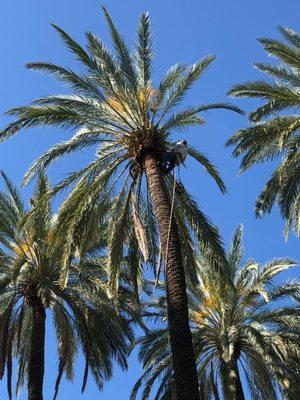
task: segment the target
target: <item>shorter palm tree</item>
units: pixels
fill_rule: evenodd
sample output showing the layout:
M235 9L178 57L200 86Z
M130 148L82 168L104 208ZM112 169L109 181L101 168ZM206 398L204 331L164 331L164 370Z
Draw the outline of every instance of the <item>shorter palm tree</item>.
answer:
M70 266L71 270L66 287L62 288L60 283L62 248L61 243L63 239L57 240L56 230L57 216L52 214L48 196L49 186L46 178L42 174L39 178L34 196L31 200L31 210L26 210L18 192L3 173L8 193L0 192L0 351L0 376L2 380L6 367L8 394L12 398L12 361L14 357L18 359L18 367L16 388L17 393L28 380L28 400L41 400L43 396L45 337L46 309L51 311L57 342L57 348L59 365L54 398L56 398L61 379L64 374L68 380L72 380L74 375L74 364L78 350L82 351L86 362L81 390L85 388L90 370L100 390L104 381L112 376L112 362L114 358L122 368L127 368L126 360L128 345L132 340L133 336L127 316L130 312L131 305L126 303L126 288L122 291L124 300L120 302L120 314L116 313L115 308L108 294L107 275L102 267L102 259L90 256L81 259L80 275L78 272L79 262L74 256Z
M295 265L293 261L286 259L275 259L263 265L251 260L241 267L240 263L243 255L242 242L242 227L238 227L234 235L232 245L228 254L229 274L226 278L216 275L215 268L203 256L199 261L199 281L197 285L189 284L189 312L197 361L198 377L201 390L201 399L245 400L245 381L253 399L277 399L278 390L282 390L279 383L288 378L294 383L292 372L294 364L287 365L285 349L287 341L297 347L300 339L299 323L300 309L287 303L276 303L287 297L300 294L300 282L275 284L273 279L281 272ZM143 388L141 399L146 400L157 382L155 399L176 399L169 347L169 339L166 323L167 316L164 297L148 301L148 309L145 315L152 321L159 324L158 328L149 330L138 342L140 346L139 357L145 370L132 391L131 400L136 399L139 390ZM231 280L232 284L227 283Z
M261 99L265 103L249 114L252 126L240 130L230 138L227 144L236 146L233 153L235 157L243 155L240 171L244 171L253 165L276 159L280 160L279 166L275 170L256 201L256 213L258 217L270 212L274 204L278 203L282 216L286 220L285 230L286 236L293 225L297 236L300 232L300 160L299 151L300 141L299 137L300 127L300 34L290 29L281 27L279 29L287 43L277 40L264 39L259 40L268 54L278 59L278 65L257 63L255 66L275 81L271 82L262 80L235 85L228 93L236 97L255 98Z

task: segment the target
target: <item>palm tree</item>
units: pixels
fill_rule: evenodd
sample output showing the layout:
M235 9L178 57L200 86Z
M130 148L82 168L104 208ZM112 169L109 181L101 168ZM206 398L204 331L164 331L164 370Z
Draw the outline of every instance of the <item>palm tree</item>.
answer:
M295 365L287 354L289 349L299 347L299 309L290 302L282 301L290 296L300 296L300 281L275 283L274 279L281 272L295 265L293 261L286 259L275 259L261 266L252 259L241 267L241 260L243 256L242 237L242 226L235 232L230 250L228 253L229 275L225 281L222 275L216 276L215 269L203 256L199 262L199 281L197 285L189 284L189 312L197 361L198 377L201 389L200 399L245 400L245 381L253 399L277 399L277 392L280 387L277 382L286 382L288 378L292 387L297 381L293 380ZM148 302L148 310L144 313L152 322L152 327L138 342L140 347L139 356L144 368L144 372L132 391L131 400L137 399L138 391L142 390L141 400L147 400L152 390L157 390L154 398L158 400L177 399L170 357L169 335L166 326L166 298L162 296ZM234 285L228 285L229 277Z
M256 215L261 216L266 213L270 213L274 204L277 202L282 216L285 220L285 232L287 236L292 226L298 236L300 231L300 209L299 180L300 175L299 160L299 138L300 118L299 114L300 102L300 35L291 29L279 27L280 31L286 40L286 43L278 40L259 39L269 56L277 58L279 62L275 64L255 64L256 68L272 77L273 82L261 80L237 85L230 90L229 94L237 97L258 98L265 102L250 114L251 126L240 130L229 139L226 145L234 145L234 157L242 155L241 171L245 171L253 165L276 159L281 161L256 201Z
M215 57L209 56L191 66L177 65L169 70L159 85L155 86L151 78L153 57L152 36L148 14L142 14L138 28L135 51L131 54L123 38L117 30L109 14L103 9L109 26L115 53L110 52L102 41L91 33L87 33L87 51L60 28L54 26L68 47L84 67L82 74L50 63L32 63L27 66L31 69L45 71L53 75L72 88L73 94L40 98L28 106L15 108L8 113L18 118L0 133L2 141L24 128L45 125L60 126L64 128L76 128L77 132L70 140L53 147L36 161L25 177L25 183L38 171L45 168L53 161L74 151L97 145L97 159L80 171L76 171L58 185L57 191L72 183L76 185L64 208L65 221L70 229L68 237L72 238L79 225L78 220L101 198L98 217L109 208L108 241L108 261L113 291L117 294L117 282L123 258L124 244L135 269L143 261L151 261L153 266L158 257L157 230L160 238L161 253L165 266L169 324L173 362L178 398L191 400L198 398L197 380L194 355L189 324L185 280L182 258L193 258L191 231L203 242L203 247L212 246L215 254L224 259L217 231L200 211L196 204L186 192L176 200L173 211L171 204L170 188L175 180L170 176L164 177L160 164L170 141L171 131L204 124L200 113L212 109L224 108L239 112L239 109L230 105L217 103L179 109L178 105L192 85L196 82ZM189 154L204 166L224 193L225 186L216 169L202 153L190 147ZM72 247L72 240L65 240L66 256Z
M4 173L3 175L7 188L7 192L0 192L0 304L0 378L2 379L6 368L8 394L12 399L12 365L13 357L18 358L18 368L16 390L19 391L27 378L28 384L28 400L39 400L43 398L44 359L45 345L45 329L47 310L51 311L57 342L58 359L59 363L54 399L56 398L61 378L65 373L67 380L72 380L74 375L74 365L77 353L81 349L86 360L82 389L86 386L89 371L91 372L99 388L102 388L104 380L109 379L112 373L112 362L114 358L122 368L126 368L126 359L128 348L133 336L127 316L133 308L127 288L122 286L122 300L120 304L120 313L116 313L114 305L109 296L107 277L101 258L87 254L85 258L80 260L81 268L79 275L79 263L73 256L67 286L62 289L59 283L62 264L62 236L58 242L54 234L57 222L57 215L51 213L51 206L46 194L49 190L48 182L43 174L39 177L34 195L31 201L31 210L26 209L18 192Z

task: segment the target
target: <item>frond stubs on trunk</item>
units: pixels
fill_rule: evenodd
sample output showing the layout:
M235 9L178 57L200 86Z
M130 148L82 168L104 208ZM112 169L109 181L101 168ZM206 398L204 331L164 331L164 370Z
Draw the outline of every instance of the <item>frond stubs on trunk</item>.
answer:
M164 154L166 151L167 143L164 138L164 134L159 132L152 129L147 129L142 131L138 130L132 134L132 137L128 138L128 140L125 139L125 148L131 159L131 168L130 166L131 175L135 178L144 171L145 167L144 166L145 157L150 154L154 156L156 160L160 161L163 160Z

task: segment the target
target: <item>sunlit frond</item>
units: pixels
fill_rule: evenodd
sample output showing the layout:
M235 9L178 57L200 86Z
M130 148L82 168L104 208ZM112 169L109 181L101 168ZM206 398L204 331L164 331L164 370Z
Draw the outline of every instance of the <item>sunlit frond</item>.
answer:
M235 133L226 143L235 147L233 157L242 156L241 167L242 172L254 165L278 158L281 163L265 186L256 203L256 214L260 216L271 211L276 202L279 206L282 216L286 222L285 229L285 237L294 226L295 235L299 234L298 224L299 218L297 203L299 203L299 166L298 159L300 119L299 115L300 101L300 47L299 34L288 28L279 27L279 30L288 43L277 40L264 39L259 40L268 54L278 59L276 64L265 64L257 63L256 67L261 71L267 74L273 81L266 81L262 80L235 85L228 93L236 97L257 98L262 100L263 104L249 114L252 125Z

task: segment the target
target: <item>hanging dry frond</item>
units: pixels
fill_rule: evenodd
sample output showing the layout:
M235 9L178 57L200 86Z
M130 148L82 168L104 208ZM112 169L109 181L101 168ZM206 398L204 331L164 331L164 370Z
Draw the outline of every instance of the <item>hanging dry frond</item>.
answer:
M149 261L149 256L148 245L146 229L140 216L140 211L137 200L135 196L133 196L133 213L134 225L136 236L138 240L139 247L142 254L145 262Z

